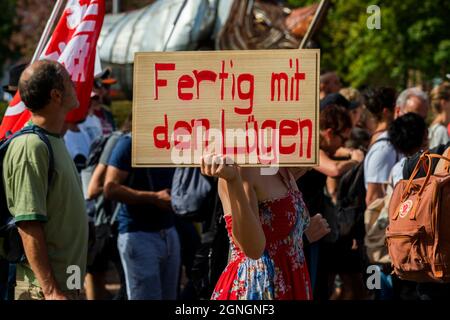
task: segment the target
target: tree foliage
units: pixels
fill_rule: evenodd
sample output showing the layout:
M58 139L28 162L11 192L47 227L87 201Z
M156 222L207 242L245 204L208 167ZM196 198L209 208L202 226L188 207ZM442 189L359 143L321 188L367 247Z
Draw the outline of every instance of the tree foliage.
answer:
M0 16L0 67L3 65L7 58L9 58L11 54L11 50L9 42L10 37L13 31L14 25L13 23L16 4L16 0L2 0L0 3L0 12L2 13Z
M332 0L332 5L329 11L322 29L317 38L320 44L322 56L322 64L324 68L337 70L345 82L357 87L368 85L391 85L399 88L415 83L429 83L433 79L439 77L443 78L449 71L450 49L450 1L421 0L410 0L393 1L387 0ZM367 12L367 8L373 4L378 5L381 11L381 29L374 29L370 30L367 26L367 19L373 14ZM315 1L303 0L288 0L292 6L303 6Z

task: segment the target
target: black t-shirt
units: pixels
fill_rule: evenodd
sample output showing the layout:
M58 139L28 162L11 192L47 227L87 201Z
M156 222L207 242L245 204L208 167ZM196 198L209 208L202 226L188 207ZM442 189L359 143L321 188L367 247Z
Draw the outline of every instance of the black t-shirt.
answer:
M119 138L108 161L108 165L113 166L121 170L129 172L129 175L125 184L129 187L136 190L155 191L159 191L171 187L174 170L173 168L131 168L131 136L128 134ZM139 205L121 205L117 218L119 225L119 233L142 231L157 231L174 226L174 215L172 212L164 211L156 206L149 204L147 205L141 204Z
M404 165L403 172L403 178L405 179L409 179L420 157L423 152L419 152L407 159ZM442 155L445 151L446 149L450 147L450 142L445 145L440 145L432 149L430 149L430 153L432 153ZM421 167L416 177L415 178L425 177L426 173L423 167ZM433 172L437 165L439 161L439 159L432 159L432 172Z
M303 195L303 198L311 216L315 215L317 213L323 213L325 209L324 206L324 189L326 185L327 176L313 169L304 174L301 178L297 180L297 185Z

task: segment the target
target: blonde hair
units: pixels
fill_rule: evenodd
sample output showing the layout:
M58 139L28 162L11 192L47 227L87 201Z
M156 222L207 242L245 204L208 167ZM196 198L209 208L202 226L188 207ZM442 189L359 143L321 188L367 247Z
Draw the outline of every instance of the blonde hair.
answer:
M431 92L431 103L433 107L436 112L442 112L440 102L442 100L450 101L450 83L448 82L444 82L439 85L433 88Z
M351 87L346 87L348 88L343 88L338 92L343 96L349 101L352 102L356 102L361 103L362 99L360 92L356 89Z

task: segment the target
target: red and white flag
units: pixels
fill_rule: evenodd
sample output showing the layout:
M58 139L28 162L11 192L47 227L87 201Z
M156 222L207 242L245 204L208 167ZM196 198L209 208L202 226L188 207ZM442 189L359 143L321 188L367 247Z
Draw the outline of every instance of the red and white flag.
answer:
M39 59L47 59L57 61L64 65L71 76L72 80L75 84L80 107L70 112L67 116L66 121L71 122L77 122L83 120L87 114L93 84L96 47L99 36L102 26L105 13L105 5L104 0L68 0L67 4L59 21L49 41ZM13 133L23 128L30 118L30 113L26 108L20 97L19 92L17 92L6 111L0 127L0 138L3 138L8 131Z

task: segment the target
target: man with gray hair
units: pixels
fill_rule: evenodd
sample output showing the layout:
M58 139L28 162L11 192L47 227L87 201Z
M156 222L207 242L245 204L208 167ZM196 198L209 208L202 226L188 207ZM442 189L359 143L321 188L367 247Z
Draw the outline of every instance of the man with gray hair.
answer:
M407 113L411 112L415 113L419 115L424 119L427 117L429 105L429 101L428 96L425 92L416 87L413 88L408 88L401 92L396 101L395 114L395 119Z

